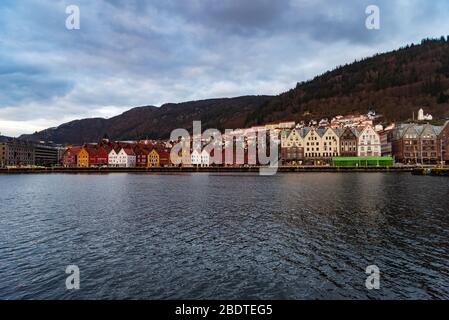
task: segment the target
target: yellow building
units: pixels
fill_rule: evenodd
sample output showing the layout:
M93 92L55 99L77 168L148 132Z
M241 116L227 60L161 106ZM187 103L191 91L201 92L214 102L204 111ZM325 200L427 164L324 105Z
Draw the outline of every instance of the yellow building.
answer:
M80 167L89 167L89 154L86 149L86 148L82 147L78 153L77 158L77 166Z
M160 157L156 149L154 149L148 154L148 158L147 165L149 167L159 167L160 165Z

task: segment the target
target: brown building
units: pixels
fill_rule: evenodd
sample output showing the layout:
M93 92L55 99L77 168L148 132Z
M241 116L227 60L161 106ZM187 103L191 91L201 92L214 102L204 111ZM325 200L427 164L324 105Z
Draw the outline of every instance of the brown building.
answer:
M3 166L31 166L35 164L35 149L33 144L29 142L18 140L14 140L1 144L0 149L0 164L3 163Z
M440 161L444 161L447 165L449 162L449 121L447 121L443 127L439 135L438 140L439 151Z
M6 142L2 142L4 143L0 143L0 168L5 166L6 164Z
M353 128L345 128L340 134L340 156L347 157L356 157L357 155L357 146L358 140L357 136L358 134L357 129Z
M413 163L430 164L437 163L441 158L441 151L439 137L443 127L437 126L433 126L429 124L423 125L418 125L413 123L411 124L402 124L393 130L391 135L392 143L392 152L397 162L408 163Z

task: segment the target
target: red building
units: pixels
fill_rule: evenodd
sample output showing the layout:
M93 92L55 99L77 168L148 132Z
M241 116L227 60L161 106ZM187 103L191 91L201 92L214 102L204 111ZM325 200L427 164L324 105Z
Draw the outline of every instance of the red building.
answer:
M159 156L159 165L162 166L169 166L172 164L170 158L170 153L168 150L162 149L158 149L160 150L155 150L158 152Z
M89 155L89 166L107 166L108 164L108 154L104 147L97 147L87 146L86 149Z
M62 157L62 165L65 167L76 167L77 165L77 155L79 152L81 148L82 147L70 147L66 149Z
M148 155L151 151L150 147L148 146L139 145L135 150L136 158L136 166L139 167L147 167L148 161Z

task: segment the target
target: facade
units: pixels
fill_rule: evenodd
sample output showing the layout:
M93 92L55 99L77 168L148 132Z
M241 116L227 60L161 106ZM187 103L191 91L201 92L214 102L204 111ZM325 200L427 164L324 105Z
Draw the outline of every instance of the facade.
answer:
M90 167L94 167L107 166L108 164L108 154L104 148L100 147L96 146L98 147L87 147L86 149L89 155L89 165Z
M208 151L204 149L201 153L201 166L206 167L210 166L211 164L211 156Z
M321 138L322 141L321 148L320 152L323 158L329 158L336 157L340 155L340 138L336 130L331 128L326 128Z
M0 168L6 166L6 143L0 143Z
M136 165L136 156L134 152L131 148L121 148L119 152L117 154L117 158L116 162L118 167L135 167Z
M320 153L321 135L313 128L304 128L302 132L303 133L304 141L304 154L306 159L320 159L321 157Z
M109 152L108 157L108 165L113 167L117 167L119 165L118 158L118 152L114 149L113 149Z
M372 126L367 126L361 130L358 137L358 157L377 157L381 156L381 149L380 138L378 134Z
M428 163L435 163L441 161L442 153L442 143L446 126L445 127L437 126L433 126L429 124L423 125L412 124L400 124L391 132L392 152L396 160L396 161L409 164L415 163L419 163L423 164Z
M29 142L18 140L13 140L8 142L2 143L0 147L0 164L3 163L3 166L33 166L35 163L35 149L33 144Z
M332 157L338 156L340 153L340 138L337 132L332 128L303 128L304 144L305 151L304 152L304 157L307 162L319 165L321 164L328 163Z
M440 155L440 161L442 162L449 163L449 122L448 120L442 128L438 138L438 144L440 147L439 153Z
M358 137L358 133L357 129L348 127L348 128L343 129L343 130L340 135L340 155L344 157L353 157L357 156L358 152L357 153Z
M159 167L160 165L160 157L158 151L155 149L153 149L148 155L148 159L147 164L148 162L148 167Z
M172 164L170 158L170 153L168 150L164 150L160 149L162 150L158 150L159 158L159 165L163 167L168 166L169 166Z
M82 147L68 147L63 154L61 164L65 167L76 167L78 163L77 158L79 152L81 148Z
M392 156L393 152L392 151L392 141L391 143L392 138L392 134L391 130L383 130L385 131L380 131L379 134L381 145L381 156Z
M419 149L420 163L434 163L438 162L440 158L438 141L438 137L441 131L441 127L434 126L427 124L422 127L419 137Z
M77 166L80 167L89 167L89 154L85 147L81 147L77 155Z
M201 159L201 153L197 150L193 150L193 151L190 156L191 156L191 164L194 166L201 166L202 162Z
M139 167L147 167L148 165L148 156L150 152L150 150L146 148L137 148L135 149L136 159L136 166Z
M283 164L301 164L304 158L304 140L300 133L300 129L295 128L290 131L284 129L281 133L281 159Z

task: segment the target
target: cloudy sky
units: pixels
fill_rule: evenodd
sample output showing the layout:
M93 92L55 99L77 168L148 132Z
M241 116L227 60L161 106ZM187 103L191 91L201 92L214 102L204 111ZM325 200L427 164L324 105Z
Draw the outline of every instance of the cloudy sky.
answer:
M379 52L387 51L426 38L449 34L449 1L443 0L354 0L330 1L318 0L111 0L82 1L28 0L1 0L0 5L0 134L13 136L29 133L76 119L95 116L112 117L134 106L151 105L216 97L226 97L253 94L277 94L295 86L296 82L309 79L331 68ZM366 7L373 4L380 8L381 30L369 30L365 28ZM73 4L80 8L80 30L67 30L65 24L67 16L66 7Z

